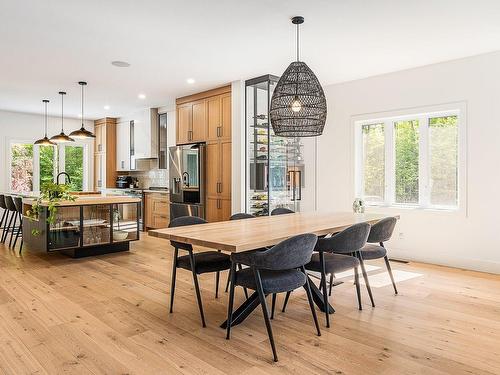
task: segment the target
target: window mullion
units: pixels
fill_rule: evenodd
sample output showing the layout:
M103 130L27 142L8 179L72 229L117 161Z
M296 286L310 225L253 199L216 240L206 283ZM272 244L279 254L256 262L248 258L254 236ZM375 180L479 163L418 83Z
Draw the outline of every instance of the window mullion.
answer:
M394 204L395 199L394 195L395 193L395 189L394 185L395 181L394 147L394 127L392 121L384 121L385 139L385 201L386 205L390 205Z
M420 117L419 120L419 206L425 208L429 207L430 204L429 191L430 193L429 168L429 121L428 117Z

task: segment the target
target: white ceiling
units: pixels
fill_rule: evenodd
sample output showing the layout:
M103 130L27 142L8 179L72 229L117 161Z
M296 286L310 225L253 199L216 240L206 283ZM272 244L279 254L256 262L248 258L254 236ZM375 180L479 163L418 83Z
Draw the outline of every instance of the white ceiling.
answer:
M468 0L214 0L171 1L166 0L0 0L0 109L27 112L40 112L43 98L51 99L50 113L58 115L61 102L56 92L67 90L65 112L75 117L79 114L79 80L87 80L86 111L90 118L124 115L142 107L171 104L178 97L240 79L246 79L268 73L279 75L294 57L295 30L288 19L295 15L303 15L306 21L301 30L302 58L315 72L323 85L365 77L492 51L500 49L500 0ZM114 60L124 60L132 65L128 68L116 68L109 63ZM196 78L196 84L187 85L186 78ZM139 92L147 95L145 100L138 99ZM103 109L104 104L112 107L108 112Z

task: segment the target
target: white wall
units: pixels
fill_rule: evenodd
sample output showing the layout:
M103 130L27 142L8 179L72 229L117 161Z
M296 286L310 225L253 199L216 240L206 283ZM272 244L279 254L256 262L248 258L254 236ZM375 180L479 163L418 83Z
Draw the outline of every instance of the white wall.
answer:
M9 167L9 144L11 140L15 140L32 142L44 137L43 115L4 111L0 111L0 165L2 169L2 173L0 173L0 191L8 191L9 187L8 175ZM61 132L61 121L60 117L48 117L48 138ZM81 127L81 119L64 118L64 129L66 134ZM88 176L89 186L93 186L93 156L93 141L89 150L89 161ZM85 128L90 131L94 131L93 121L85 121Z
M324 134L319 138L318 163L318 193L319 205L323 210L350 211L355 194L354 181L354 143L351 121L353 116L457 102L466 102L467 150L466 196L460 204L466 204L466 210L457 213L415 210L378 209L387 214L399 213L401 217L389 246L391 257L415 260L491 272L500 273L500 246L497 239L500 222L498 217L500 176L500 53L493 53L380 76L324 87L328 103L328 117Z

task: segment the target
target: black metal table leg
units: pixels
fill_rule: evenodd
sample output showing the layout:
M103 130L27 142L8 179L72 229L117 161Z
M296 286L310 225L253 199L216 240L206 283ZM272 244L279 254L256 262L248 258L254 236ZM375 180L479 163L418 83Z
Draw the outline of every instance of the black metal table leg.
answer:
M321 292L312 280L308 277L309 281L313 299L315 303L322 312L325 312L325 306L323 300L323 295ZM334 314L335 310L328 302L328 310L330 314ZM328 291L325 292L328 293Z
M255 292L250 295L248 299L236 309L233 313L232 323L231 326L237 325L244 321L251 313L252 311L260 305L259 297L257 292ZM220 325L220 327L225 329L227 326L227 320Z

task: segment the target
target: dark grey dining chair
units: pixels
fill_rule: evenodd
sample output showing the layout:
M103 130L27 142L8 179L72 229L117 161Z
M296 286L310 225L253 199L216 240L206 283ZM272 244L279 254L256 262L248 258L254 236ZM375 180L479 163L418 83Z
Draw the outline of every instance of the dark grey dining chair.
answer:
M171 291L170 300L170 313L173 313L173 306L175 289L176 273L177 268L182 268L191 271L192 273L197 300L203 327L206 327L205 319L203 309L197 274L216 272L217 274L221 271L230 269L231 265L231 261L229 255L214 251L210 251L195 253L191 244L174 241L169 241L174 248L174 255L172 269ZM208 222L201 218L192 216L184 216L173 219L169 224L169 228L192 225L204 224ZM180 250L188 251L188 255L178 256ZM216 295L217 293L217 285L216 287Z
M266 301L266 295L290 291L301 287L305 288L309 304L318 336L321 335L310 288L304 265L310 261L312 253L317 241L317 236L313 234L303 234L292 237L281 242L269 249L262 251L251 251L231 254L231 284L228 308L227 331L227 338L229 340L232 321L234 294L234 289L236 285L242 286L257 291L262 309L267 330L273 354L274 361L278 361L269 314ZM236 264L242 264L249 267L236 271Z
M238 213L231 215L229 221L248 219L255 218L257 217L253 215L248 213ZM225 292L228 292L229 287L231 278L231 270L228 274L227 282L226 283ZM246 288L244 288L245 297L248 298L248 294ZM238 265L238 269L242 269L242 265Z
M0 209L2 209L2 216L0 220L0 228L2 229L1 242L3 243L4 232L5 232L9 218L9 211L6 205L5 200L5 196L2 194L0 194Z
M271 212L271 216L287 214L294 213L296 212L292 210L287 208L281 207L280 207L273 209Z
M9 212L10 216L7 227L4 226L4 230L2 238L2 242L5 243L7 240L8 235L10 232L9 247L11 247L17 221L19 214L15 205L14 201L14 197L9 195L5 195L4 198L6 207Z
M360 287L359 281L358 268L360 261L355 255L366 243L370 229L370 225L366 223L359 223L349 227L342 231L330 237L320 238L316 246L315 251L310 263L305 266L307 270L309 270L321 273L321 287L325 306L328 306L328 295L326 285L326 278L328 274L333 274L345 271L350 269L354 270L355 283L359 310L362 310ZM327 328L330 326L329 319L329 312L325 311Z
M392 271L387 254L387 251L384 245L384 242L388 241L392 236L397 220L395 217L387 217L378 222L371 227L367 242L369 242L360 250L361 256L361 261L379 259L384 258L385 263L392 282L395 294L398 294L397 288L395 282Z

